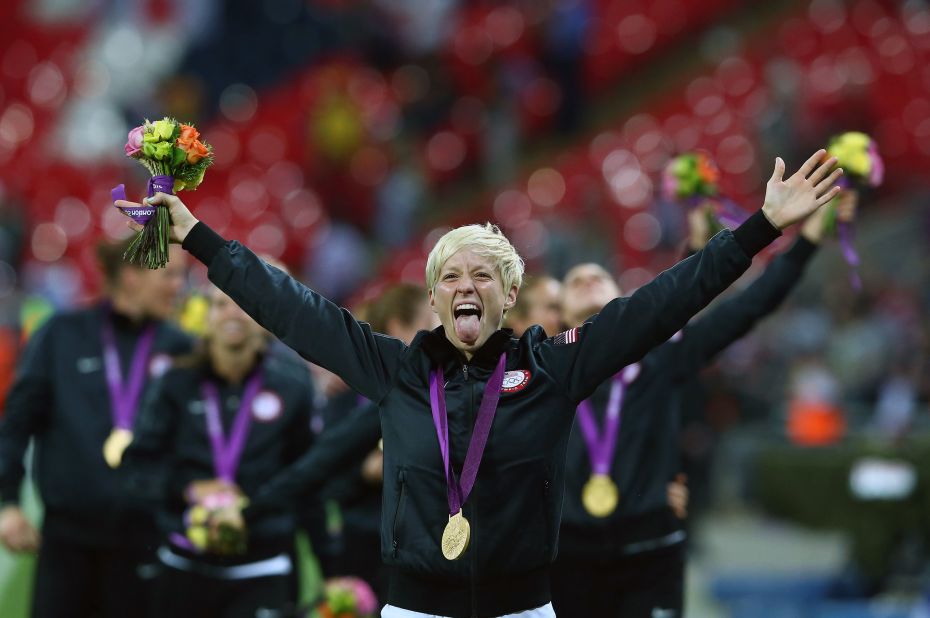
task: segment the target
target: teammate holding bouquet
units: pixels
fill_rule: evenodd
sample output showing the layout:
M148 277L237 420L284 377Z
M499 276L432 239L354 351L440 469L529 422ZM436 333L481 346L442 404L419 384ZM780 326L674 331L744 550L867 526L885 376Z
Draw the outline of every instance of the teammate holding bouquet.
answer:
M522 282L523 262L509 241L493 226L461 226L439 239L427 260L426 277L430 303L443 325L432 332L420 332L410 345L374 332L329 301L264 263L240 243L226 241L194 217L177 197L157 193L148 203L170 209L172 237L208 266L210 279L233 297L247 312L305 357L341 376L351 387L380 406L384 448L384 485L382 523L382 557L392 570L387 603L382 617L457 616L551 618L549 569L557 551L557 537L565 475L565 451L576 406L606 380L671 336L747 269L753 256L776 238L782 229L807 217L836 195L839 170L829 174L832 159L822 163L820 150L786 180L784 162L780 158L768 186L765 205L736 230L721 232L701 251L667 271L628 298L614 300L582 326L551 338L534 326L517 340L501 329L504 312L513 307Z
M829 229L830 210L822 208L804 221L799 238L745 289L711 307L672 338L601 385L579 408L567 452L566 495L563 507L559 554L553 573L553 602L559 618L605 617L641 618L682 616L686 535L683 523L688 502L678 475L681 464L679 446L681 401L688 384L724 349L773 312L800 280L806 266ZM597 264L582 264L569 271L564 279L563 312L567 326L577 327L621 293L612 277ZM688 211L689 252L701 251L712 235L714 218L711 204L700 204ZM836 200L840 220L850 222L854 218L857 196L846 191Z
M205 338L198 352L169 371L144 401L134 441L126 454L124 469L128 491L155 509L163 542L156 553L163 567L153 608L154 616L254 616L258 610L281 611L292 599L289 577L294 567L289 555L294 539L298 505L293 503L244 519L241 512L260 485L311 447L310 411L312 403L309 373L302 377L294 369L292 359L268 352L270 335L219 290L212 289Z
M847 173L841 181L840 186L855 191L879 187L884 179L884 163L878 149L877 143L869 135L859 132L846 132L833 137L829 141L826 154L836 159L836 165L845 167ZM854 223L840 216L839 202L836 197L827 207L829 214L828 225L830 232L836 235L839 241L843 256L849 267L849 282L856 291L861 291L862 284L858 271L860 259L854 245L855 233Z
M99 245L98 255L106 286L104 300L92 307L56 314L32 336L20 359L15 380L7 399L0 431L0 542L10 551L39 552L33 599L33 616L38 618L68 616L125 617L146 603L156 533L150 513L132 508L121 488L118 467L135 430L138 403L151 382L171 365L171 356L190 351L190 340L168 323L185 280L185 254L173 250L169 266L154 272L122 261L127 243ZM17 506L24 472L23 457L31 438L36 442L34 470L45 513L40 535Z

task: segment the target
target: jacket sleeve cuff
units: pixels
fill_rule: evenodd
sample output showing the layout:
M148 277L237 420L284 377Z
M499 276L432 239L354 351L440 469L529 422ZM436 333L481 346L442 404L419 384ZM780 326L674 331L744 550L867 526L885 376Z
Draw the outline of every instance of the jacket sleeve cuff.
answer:
M747 256L751 258L781 235L781 231L772 225L760 208L733 232L734 238Z
M799 235L794 243L791 247L785 254L785 258L799 263L806 263L816 252L820 246Z
M202 222L198 222L191 230L183 241L182 248L188 251L198 260L209 267L213 259L226 243L225 239L214 231L208 226Z

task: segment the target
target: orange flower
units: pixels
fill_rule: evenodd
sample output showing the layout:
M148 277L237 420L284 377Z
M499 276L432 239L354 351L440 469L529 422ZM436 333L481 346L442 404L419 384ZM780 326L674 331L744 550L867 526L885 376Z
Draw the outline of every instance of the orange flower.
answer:
M187 154L187 162L192 165L198 163L201 159L209 154L209 150L203 143L198 140L194 140L190 145L185 145L181 144L180 146Z
M719 172L714 163L705 156L698 156L698 165L697 165L699 177L706 183L715 185L719 177Z
M187 151L189 149L183 147L192 144L199 139L200 134L194 127L185 124L181 124L180 127L181 128L180 133L177 139L177 145Z

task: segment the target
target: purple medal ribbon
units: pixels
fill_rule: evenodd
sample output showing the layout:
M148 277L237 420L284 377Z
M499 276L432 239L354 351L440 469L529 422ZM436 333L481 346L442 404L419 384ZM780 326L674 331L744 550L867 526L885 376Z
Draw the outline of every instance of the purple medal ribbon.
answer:
M607 408L603 435L599 433L594 413L593 406L589 400L582 401L577 407L578 419L588 452L592 470L596 474L609 475L612 461L616 446L622 419L622 406L626 388L632 379L625 369L612 378L611 388Z
M718 220L725 226L733 230L746 221L749 215L734 201L724 197L719 197L718 201L721 207L717 213Z
M460 480L456 479L450 463L450 452L448 430L448 419L445 402L443 369L439 368L433 369L430 373L430 398L432 415L438 439L447 481L447 491L450 516L458 513L469 496L474 485L496 412L505 370L506 355L502 354L494 371L487 382L478 412L463 467Z
M111 403L111 412L114 427L131 431L142 390L151 351L154 341L156 328L154 324L147 326L140 337L133 352L128 382L124 383L113 325L109 318L105 316L102 333L104 367Z
M837 233L843 256L850 268L849 276L850 284L857 292L862 290L862 285L861 279L858 273L858 267L860 260L857 252L854 246L854 237L855 237L853 224L849 222L837 222Z
M728 198L720 196L707 197L705 196L694 196L685 201L689 208L695 208L707 202L713 203L716 207L714 210L714 215L720 224L730 229L735 229L740 225L747 220L749 215L735 202Z
M160 175L156 175L149 179L147 187L147 197L153 197L157 191L168 194L173 194L174 179L170 176ZM139 225L144 225L155 215L157 207L145 205L134 207L117 207ZM114 203L118 200L127 200L125 188L125 184L121 184L111 189L111 197Z
M855 230L852 222L847 222L837 221L837 235L844 259L850 268L849 277L850 283L854 290L858 292L862 290L862 283L858 271L858 267L860 259L854 245ZM837 185L846 190L850 185L846 177L842 177L837 181Z
M250 428L252 415L251 410L252 404L262 385L262 372L259 368L247 379L238 410L232 424L231 432L227 441L223 428L220 398L216 384L210 381L204 381L201 389L205 404L206 419L216 477L229 483L234 483L235 477Z

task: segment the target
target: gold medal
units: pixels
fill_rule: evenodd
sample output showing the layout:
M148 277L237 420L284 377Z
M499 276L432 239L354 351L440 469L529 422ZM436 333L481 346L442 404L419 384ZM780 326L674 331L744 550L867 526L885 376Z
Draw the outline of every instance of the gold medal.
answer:
M470 525L460 509L456 514L450 516L447 524L443 532L441 542L442 553L447 560L456 560L461 557L468 547L470 538Z
M120 465L123 454L126 449L131 443L133 439L133 435L130 430L123 428L114 428L106 440L103 447L103 455L105 460L110 467L115 469Z
M619 494L617 486L607 474L592 474L582 491L582 501L585 508L592 516L601 518L609 516L616 509L619 499Z

